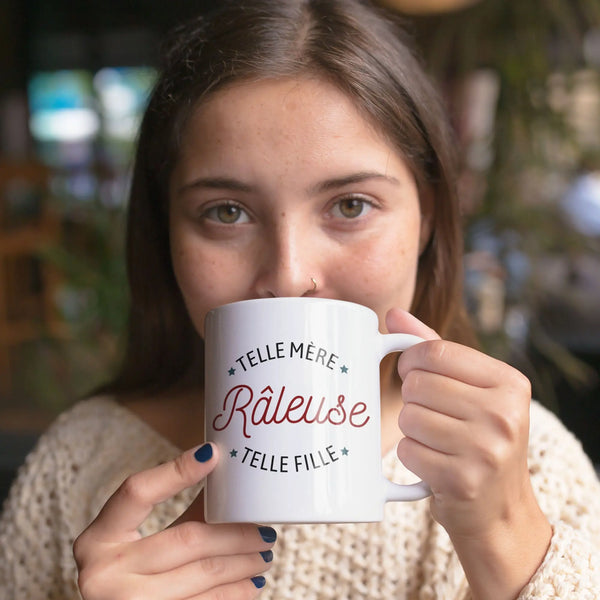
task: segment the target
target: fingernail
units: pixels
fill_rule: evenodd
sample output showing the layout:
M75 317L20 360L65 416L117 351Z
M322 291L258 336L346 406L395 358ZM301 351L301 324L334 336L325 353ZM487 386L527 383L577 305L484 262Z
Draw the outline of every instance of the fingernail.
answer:
M273 553L271 550L270 550L259 552L265 562L268 563L272 561L273 559Z
M271 543L275 542L277 538L277 534L275 530L271 527L263 526L259 526L258 530L263 540L267 543Z
M259 589L264 587L266 583L266 580L264 576L258 576L251 578L251 580L255 586L255 587Z
M211 459L213 455L213 451L210 443L206 443L195 451L194 455L195 459L199 462L204 463Z

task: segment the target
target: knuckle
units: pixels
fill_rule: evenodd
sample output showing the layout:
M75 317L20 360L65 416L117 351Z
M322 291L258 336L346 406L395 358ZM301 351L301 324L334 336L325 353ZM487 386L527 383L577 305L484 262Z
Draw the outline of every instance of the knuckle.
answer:
M407 456L408 450L407 445L408 447L409 442L408 438L404 437L399 440L399 441L396 448L396 453L399 459L402 460Z
M212 597L213 595L213 600L227 600L233 597L238 597L241 598L241 594L234 596L231 593L232 591L229 586L228 588L216 588L213 592Z
M519 390L529 398L531 397L532 389L531 381L524 374L517 370L515 370L515 384L514 384L517 388Z
M418 459L414 451L416 444L410 437L406 436L401 439L397 444L396 453L399 459L405 467L414 472L418 469Z
M78 569L80 569L83 563L84 559L87 554L87 536L83 533L76 538L73 544L73 556Z
M422 377L421 373L417 370L412 370L407 373L403 381L402 388L402 393L405 398L408 398L417 394L422 384Z
M411 433L413 429L415 418L415 408L413 404L404 404L400 412L398 419L398 424L403 433L407 435Z
M213 578L221 576L227 572L227 561L222 557L207 557L201 561L199 566L204 575L208 577Z
M149 598L148 590L138 583L134 586L130 577L128 578L118 564L121 555L104 558L85 565L77 571L77 586L83 600L104 600L108 597L112 600L143 600Z
M131 502L138 503L145 502L145 487L142 479L139 474L134 474L127 477L120 486L117 493L124 498L125 502Z
M257 597L260 591L249 581L242 581L235 584L215 588L210 595L210 600L230 600L234 598L241 600L250 600Z
M197 463L193 466L193 464L186 453L178 456L172 462L173 468L178 478L189 485L196 483L198 480L198 475L194 468L195 465L197 468Z
M182 479L185 480L189 479L189 469L186 461L184 455L180 455L173 460L173 467L178 476Z
M101 597L104 591L104 586L103 581L106 580L105 570L93 566L89 566L81 569L78 574L77 583L80 592L84 600L94 600Z
M521 407L514 403L506 403L501 410L496 411L492 414L493 426L500 435L502 439L514 442L521 438L528 429L528 419L527 415L523 413Z
M461 501L472 502L477 500L480 494L481 489L479 473L474 468L468 472L464 472L460 474L457 480L457 495Z
M78 573L77 580L77 584L81 595L84 599L89 600L93 600L93 589L89 589L94 586L90 584L90 579L88 575L88 570L80 568Z
M201 523L194 521L187 521L174 528L174 531L177 538L177 543L187 547L194 546L198 544L200 540L203 527Z
M488 440L487 442L479 445L478 452L480 459L485 467L489 470L495 471L499 470L505 455L505 445L498 442L492 442Z
M522 373L516 369L511 369L509 374L505 376L505 383L506 387L510 392L513 395L520 398L525 398L529 400L531 398L532 390L531 381Z
M425 359L428 363L432 363L436 364L442 361L447 353L448 349L448 345L446 341L442 340L433 340L423 344L424 348Z

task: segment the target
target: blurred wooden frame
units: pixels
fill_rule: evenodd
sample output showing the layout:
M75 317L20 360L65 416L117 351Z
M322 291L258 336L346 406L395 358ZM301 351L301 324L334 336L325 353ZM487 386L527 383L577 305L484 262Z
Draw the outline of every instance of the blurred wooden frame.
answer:
M33 162L16 163L0 161L0 394L10 394L13 386L13 367L14 355L20 344L60 331L60 324L56 310L55 299L58 277L56 271L38 257L41 249L51 243L58 243L60 236L60 219L52 210L48 202L50 171L47 167ZM10 198L15 189L33 193L38 204L32 214L15 218ZM36 284L31 286L35 278Z

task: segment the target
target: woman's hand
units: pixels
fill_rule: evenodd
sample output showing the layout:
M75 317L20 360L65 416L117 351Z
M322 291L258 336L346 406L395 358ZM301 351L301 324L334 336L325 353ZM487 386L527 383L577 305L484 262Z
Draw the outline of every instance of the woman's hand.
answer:
M399 358L398 371L401 378L403 407L398 421L404 436L398 446L398 455L403 464L429 484L433 493L431 508L433 516L448 532L465 570L475 597L514 598L531 577L543 559L551 537L551 528L536 502L530 482L527 462L529 427L530 383L519 371L474 349L440 339L436 333L405 311L394 309L387 314L388 331L416 334L428 341L409 348Z
M79 587L84 600L107 600L155 598L160 600L230 598L250 599L257 597L265 582L260 574L268 569L276 534L272 528L248 524L229 524L211 525L195 520L188 520L202 502L201 495L173 526L143 539L137 530L155 505L168 499L184 489L196 484L214 468L218 459L212 445L207 444L199 449L186 452L174 460L129 477L106 503L98 516L74 543L74 554L79 572Z

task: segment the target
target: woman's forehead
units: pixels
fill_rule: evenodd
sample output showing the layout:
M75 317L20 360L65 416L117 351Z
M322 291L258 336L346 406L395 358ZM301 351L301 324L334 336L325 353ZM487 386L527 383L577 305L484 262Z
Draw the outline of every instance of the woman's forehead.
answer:
M296 166L303 162L311 162L320 167L321 163L342 164L347 162L352 170L370 167L385 170L386 163L402 161L400 153L356 108L351 99L332 84L315 79L295 79L288 78L248 82L232 85L214 94L198 107L185 128L180 156L182 162L202 159L213 164L238 159L243 164L262 159L281 165L283 159Z

